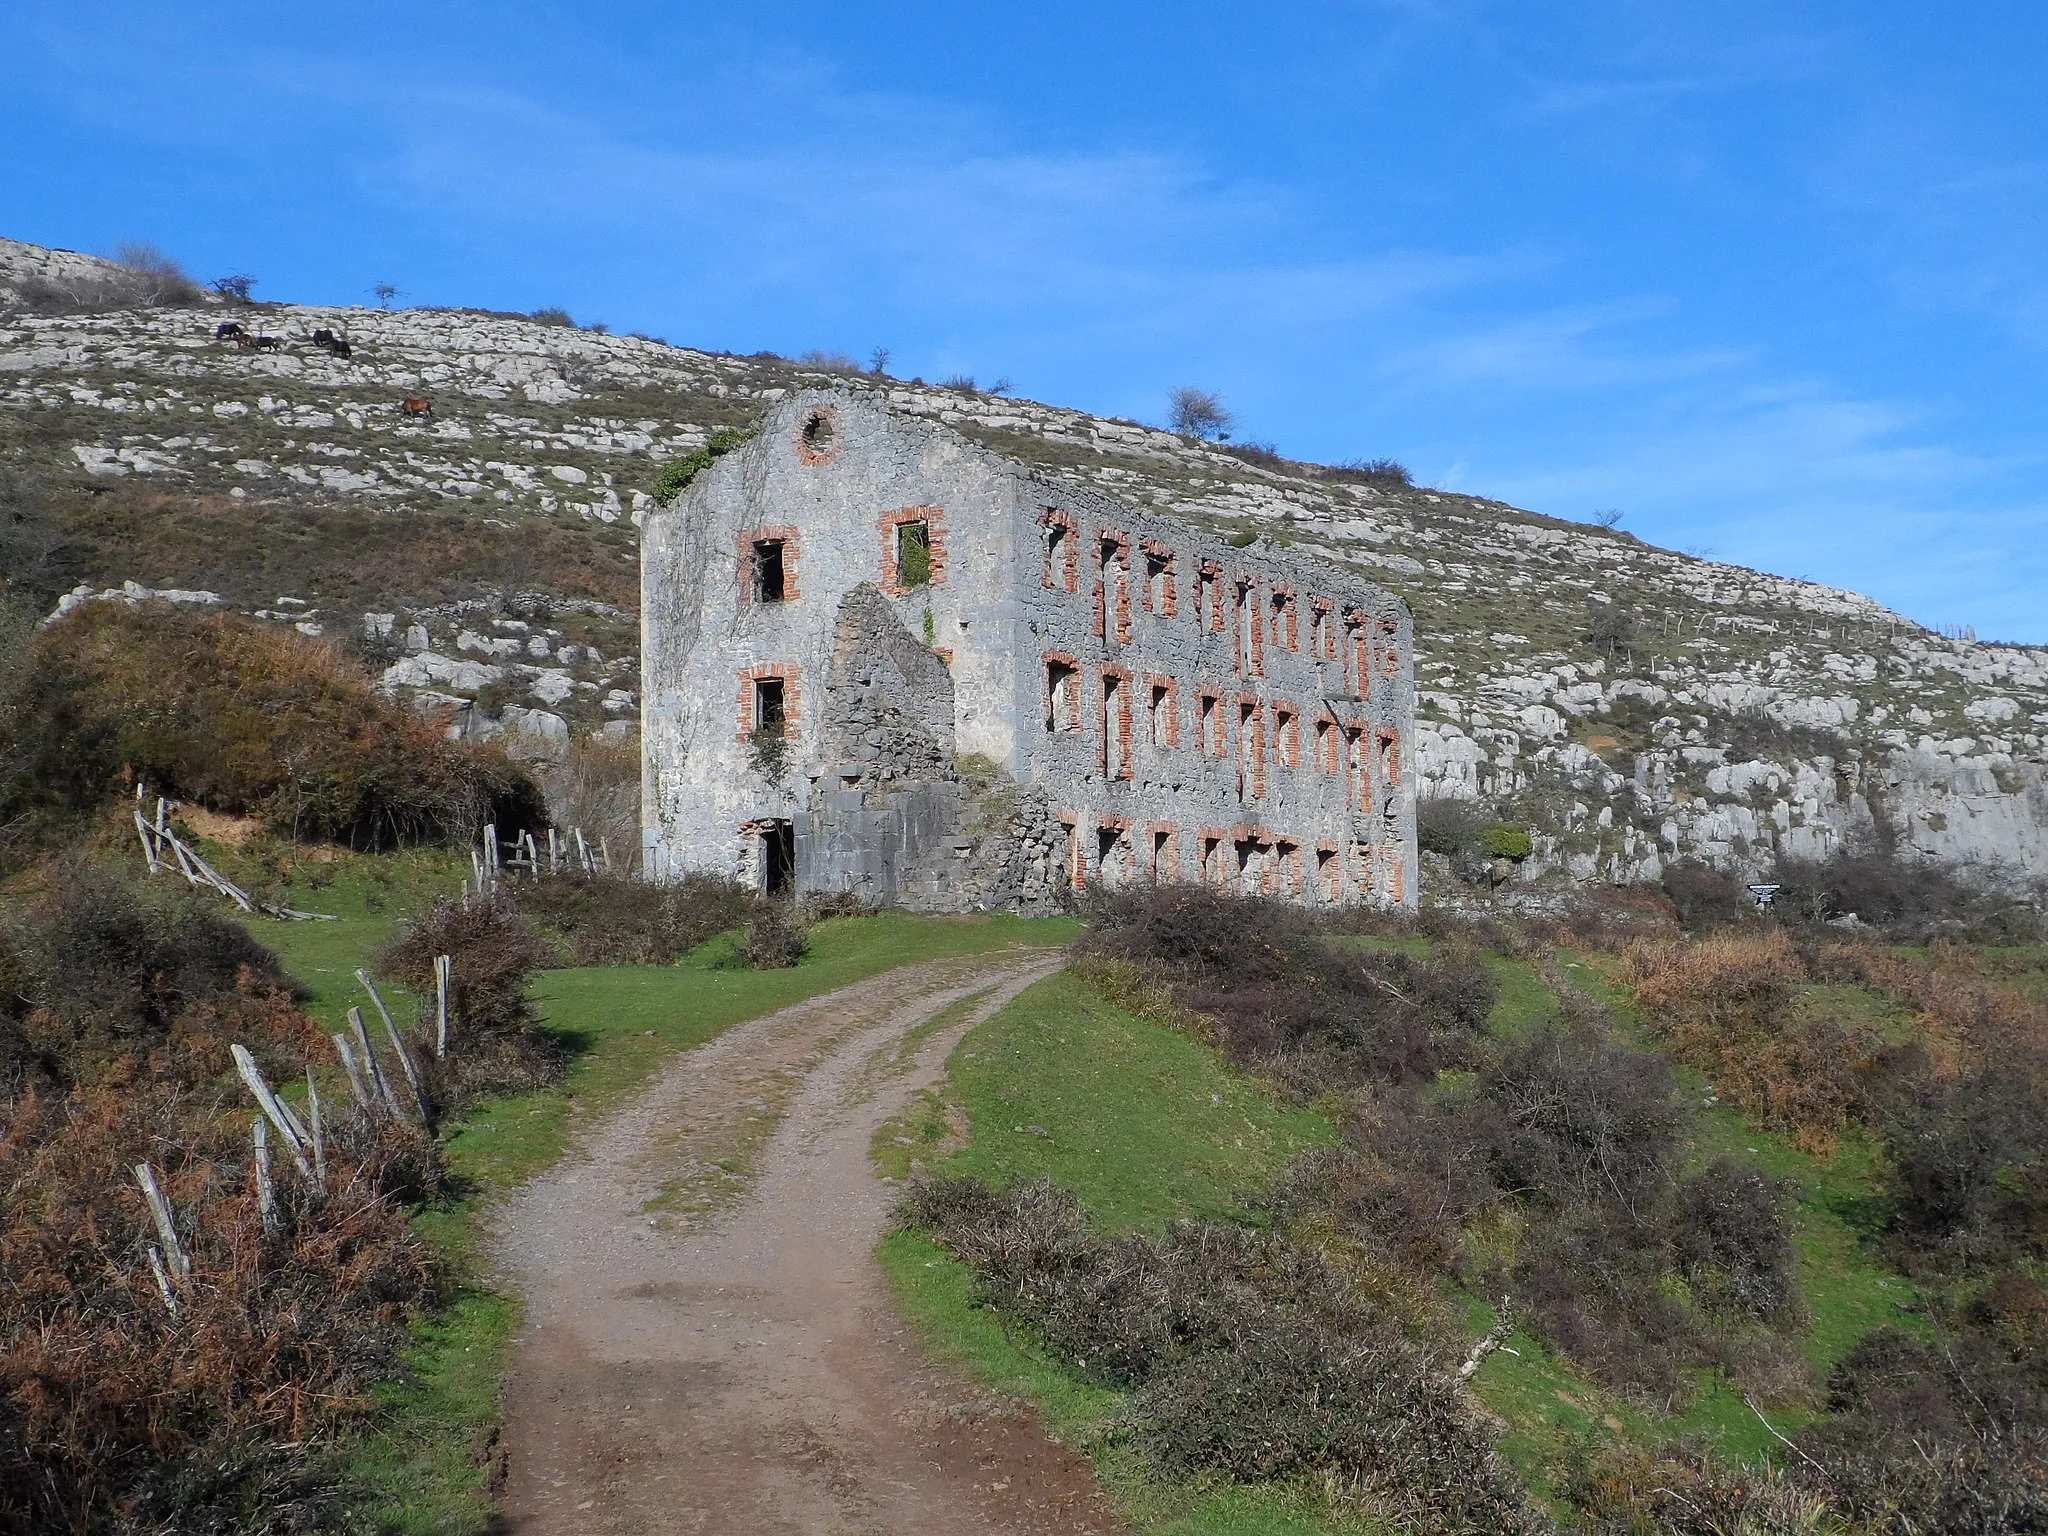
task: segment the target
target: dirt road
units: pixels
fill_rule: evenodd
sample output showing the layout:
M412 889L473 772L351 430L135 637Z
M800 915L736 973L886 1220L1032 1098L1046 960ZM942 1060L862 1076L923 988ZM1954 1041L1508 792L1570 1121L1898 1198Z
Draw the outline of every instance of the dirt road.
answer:
M868 1163L873 1131L937 1075L958 1036L1060 963L1044 950L907 967L743 1025L679 1059L556 1168L511 1199L497 1228L497 1254L528 1309L506 1395L504 1505L516 1533L801 1533L834 1536L1120 1531L1083 1458L1049 1439L1031 1416L931 1363L894 1312L872 1248L887 1224L888 1195ZM972 1011L921 1033L940 1012L973 997Z

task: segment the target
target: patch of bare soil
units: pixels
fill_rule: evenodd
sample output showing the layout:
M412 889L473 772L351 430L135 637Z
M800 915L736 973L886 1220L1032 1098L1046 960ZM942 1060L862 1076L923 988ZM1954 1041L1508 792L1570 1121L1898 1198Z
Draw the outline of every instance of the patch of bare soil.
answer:
M820 1536L1102 1533L1124 1530L1081 1455L1047 1436L1030 1410L989 1394L931 1361L895 1313L872 1249L886 1226L889 1195L872 1171L867 1153L874 1131L935 1079L958 1036L1060 964L1044 950L907 967L743 1025L677 1060L635 1102L590 1134L576 1153L507 1203L496 1251L527 1307L506 1399L504 1503L509 1530L522 1533L816 1533ZM977 996L971 1012L907 1043L938 1012Z

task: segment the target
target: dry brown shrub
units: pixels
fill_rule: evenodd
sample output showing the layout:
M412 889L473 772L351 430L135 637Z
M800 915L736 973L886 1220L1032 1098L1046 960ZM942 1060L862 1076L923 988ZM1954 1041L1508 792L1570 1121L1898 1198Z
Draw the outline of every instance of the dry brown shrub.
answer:
M137 778L216 811L257 816L278 836L376 849L404 843L466 841L487 821L509 830L541 824L538 789L527 775L496 752L447 741L429 725L374 693L370 678L333 645L225 614L198 614L160 603L140 604L88 603L37 636L16 675L0 683L0 826L12 820L64 824L120 793Z
M1831 1152L1845 1127L1861 1112L1863 1075L1869 1071L1883 1042L1871 1032L1850 1033L1831 1020L1798 1016L1794 1004L1809 975L1806 963L1782 931L1774 929L1748 933L1724 932L1696 941L1642 941L1624 950L1620 975L1633 986L1639 1004L1674 1058L1708 1075L1720 1093L1765 1126L1788 1133L1804 1151Z
M0 1529L103 1532L304 1529L315 1523L334 1479L322 1460L338 1420L367 1408L370 1385L388 1374L409 1320L439 1292L432 1255L405 1223L404 1206L437 1188L435 1152L417 1131L368 1121L350 1112L330 1081L325 1095L329 1178L316 1189L274 1142L280 1224L266 1232L253 1187L250 1101L233 1070L229 1045L246 1044L280 1087L326 1053L324 1039L279 983L273 958L213 935L216 916L195 899L145 891L93 868L57 871L29 915L6 924L12 967L0 1023L21 1028L38 1052L39 1071L17 1075L0 1107ZM153 1166L193 1264L173 1316L158 1293L147 1255L160 1242L131 1170L144 1161ZM58 969L69 960L90 985Z

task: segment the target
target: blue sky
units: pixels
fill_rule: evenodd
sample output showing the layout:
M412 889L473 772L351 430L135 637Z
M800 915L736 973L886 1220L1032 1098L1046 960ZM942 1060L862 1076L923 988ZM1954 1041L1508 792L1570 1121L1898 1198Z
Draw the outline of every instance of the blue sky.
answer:
M580 4L127 4L7 0L0 27L0 234L88 251L150 238L203 276L250 271L263 297L348 303L390 280L414 303L549 306L686 344L743 351L891 348L897 374L1007 376L1028 397L1149 420L1183 381L1221 390L1249 436L1306 459L1396 456L1426 480L1574 518L1613 508L1646 540L1865 590L1925 623L1972 623L1984 637L2048 642L2048 369L2048 6L1981 0L1969 6L1396 0L1315 6L1042 2L1022 7Z

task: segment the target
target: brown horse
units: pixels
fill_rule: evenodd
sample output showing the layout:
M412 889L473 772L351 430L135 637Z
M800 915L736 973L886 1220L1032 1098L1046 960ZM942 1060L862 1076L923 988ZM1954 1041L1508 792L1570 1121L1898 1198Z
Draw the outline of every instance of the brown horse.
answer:
M422 398L409 398L402 401L400 408L403 416L407 418L427 418L432 416L432 408L429 400Z

